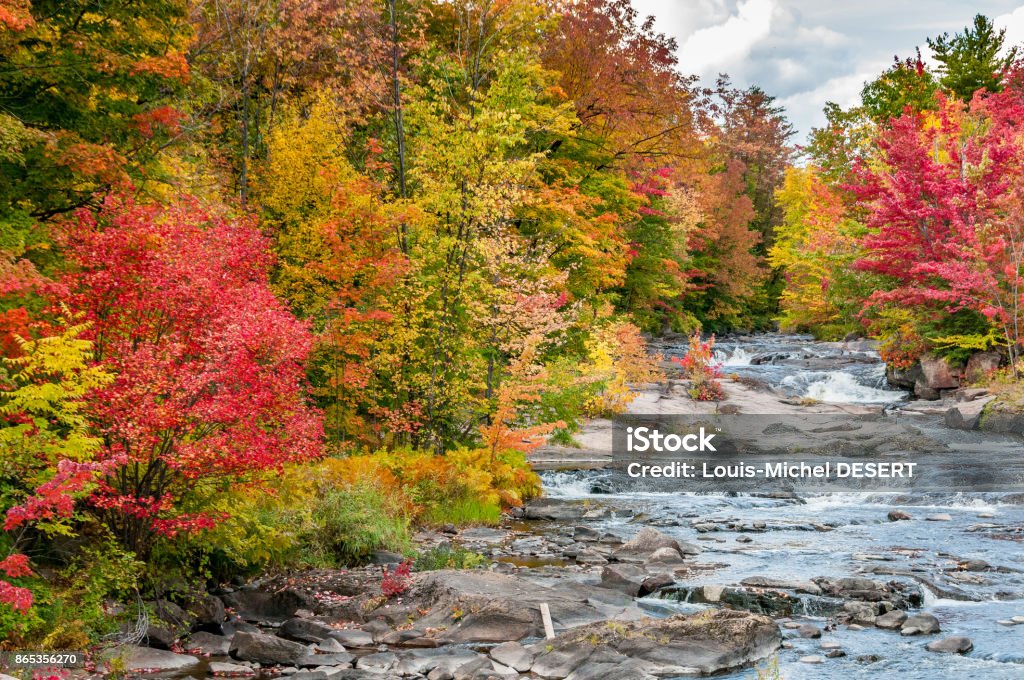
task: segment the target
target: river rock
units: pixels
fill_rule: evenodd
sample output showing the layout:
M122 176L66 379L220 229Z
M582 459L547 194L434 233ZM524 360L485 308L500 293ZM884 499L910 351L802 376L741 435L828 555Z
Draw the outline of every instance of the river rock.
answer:
M986 405L995 398L991 396L975 400L957 403L946 411L944 415L944 423L951 428L965 430L974 430L979 429L982 416Z
M519 642L511 641L496 646L489 650L489 656L494 660L503 665L514 669L520 672L528 672L533 663L535 653L525 648Z
M344 652L339 653L330 653L326 654L308 653L297 660L295 665L301 668L315 668L321 666L349 666L355 657L351 654Z
M967 653L973 649L973 643L970 638L962 636L956 636L934 641L927 644L926 649L933 652L963 654Z
M674 582L674 578L668 574L649 575L647 571L640 567L629 564L611 564L603 567L601 577L601 586L622 592L632 597L640 597L651 593Z
M245 588L224 595L225 604L235 610L242 619L251 622L268 622L281 623L293 617L300 608L312 609L316 603L311 597L292 588L266 590L255 588Z
M169 649L174 645L176 641L189 633L193 618L183 608L176 604L167 600L157 600L148 604L153 611L146 633L147 640L151 646Z
M939 514L931 515L924 518L928 521L952 521L952 516L948 514L944 513Z
M702 551L699 547L680 542L673 538L662 533L651 527L645 527L630 540L621 546L613 553L616 558L625 561L643 561L647 559L660 549L665 548L673 549L682 555L697 555Z
M804 624L799 627L797 631L799 636L802 638L813 639L819 639L822 635L822 630L816 626L809 624Z
M709 610L688 616L679 615L665 619L646 618L626 623L601 622L564 633L544 645L544 651L537 656L530 672L545 678L564 678L587 661L600 661L613 667L627 664L619 658L625 657L635 663L642 662L644 671L655 676L711 674L747 665L771 654L782 643L778 626L768 617L730 610ZM608 668L605 677L619 677L616 670Z
M238 664L219 662L211 662L208 667L211 674L216 677L248 677L256 675L257 671L251 667Z
M199 654L205 656L226 656L229 652L231 642L227 637L210 633L205 631L200 631L191 635L188 641L184 646L189 653Z
M681 565L685 561L682 555L677 549L670 547L663 547L656 550L648 556L645 564L650 565Z
M338 641L345 647L365 648L372 647L374 643L372 634L360 629L335 629L329 634L330 638Z
M878 628L893 630L902 628L903 624L907 620L908 616L905 612L898 610L892 610L876 617L875 624Z
M763 576L754 576L743 579L740 583L745 586L751 587L768 588L776 588L796 591L816 595L821 595L822 591L821 587L810 581L781 579Z
M113 650L111 655L120 655L124 663L124 671L139 673L158 671L163 672L178 672L187 670L199 664L199 660L196 656L178 654L170 651L152 648L131 646L127 648L120 648Z
M557 583L555 587L547 587L517 576L479 570L439 570L414 575L410 589L402 597L407 606L399 612L415 615L418 610L430 612L415 623L420 630L435 629L438 643L503 642L541 635L543 631L540 613L540 603L548 603L555 627L567 628L606 619L606 615L587 602L590 592L586 588L574 589L568 584ZM454 611L463 612L462 616L453 621Z
M904 521L912 519L911 515L901 510L891 510L887 515L888 520L893 522L898 521Z
M281 665L285 664L294 665L309 652L305 645L272 635L257 633L238 632L232 639L230 650L231 656L243 660L269 664Z
M361 657L356 661L355 665L356 669L375 671L380 673L384 673L390 670L398 661L397 655L392 652L379 652Z
M220 627L226 617L224 602L218 597L205 592L195 592L190 595L184 609L192 618L195 624L207 627L213 631L220 632Z
M531 503L524 508L524 519L539 520L551 520L558 521L577 520L582 517L585 509L581 504L567 500L546 498L542 500Z
M841 658L846 656L846 652L838 647L834 649L829 649L825 654L826 658Z
M573 538L578 541L598 541L601 537L601 532L592 528L583 526L578 526L574 528L573 534Z
M932 634L940 632L940 626L938 621L934 615L924 612L908 617L901 627L901 634L907 636L921 634Z
M306 642L319 642L330 636L336 630L323 622L314 619L300 618L294 618L288 620L279 628L279 634L290 639Z
M800 663L815 664L819 664L824 663L824 658L819 655L807 655L799 658Z

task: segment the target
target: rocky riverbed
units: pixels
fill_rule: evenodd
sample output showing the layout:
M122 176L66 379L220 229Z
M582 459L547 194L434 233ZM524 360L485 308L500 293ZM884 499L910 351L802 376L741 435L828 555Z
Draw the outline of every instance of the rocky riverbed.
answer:
M786 680L841 678L1024 678L1024 493L1011 491L880 492L806 493L797 487L738 494L639 484L609 465L613 425L594 420L577 436L579 447L545 447L532 456L544 482L545 496L504 518L501 526L423 531L415 537L421 550L454 545L486 556L482 568L393 575L400 556L382 552L371 566L345 571L315 571L234 585L186 602L156 602L164 620L149 622L148 646L118 650L129 673L185 677L291 677L297 680L339 680L362 678L569 678L573 680L694 677L749 678L771 657ZM988 461L991 469L1014 471L1022 441L948 428L949 409L974 401L947 393L945 402L907 402L908 393L891 388L871 344L841 345L786 337L723 343L727 400L717 405L693 403L678 380L640 388L631 410L647 414L766 414L847 419L846 426L824 430L867 457L910 456L917 460ZM900 435L887 437L864 419L891 418ZM552 637L545 632L544 610L550 612Z

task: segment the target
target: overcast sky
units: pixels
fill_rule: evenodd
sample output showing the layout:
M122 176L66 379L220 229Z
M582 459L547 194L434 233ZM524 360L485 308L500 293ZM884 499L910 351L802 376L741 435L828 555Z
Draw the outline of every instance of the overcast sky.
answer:
M1024 43L1024 0L979 0L970 3L957 0L733 0L631 0L642 16L655 15L657 29L678 39L681 70L699 75L710 85L720 71L728 73L738 87L757 84L780 101L798 132L795 140L802 143L811 127L823 124L822 106L830 99L845 107L855 103L863 84L891 64L893 55L910 56L918 45L927 59L926 37L957 32L970 23L977 12L995 19L997 24L1007 28L1008 41Z

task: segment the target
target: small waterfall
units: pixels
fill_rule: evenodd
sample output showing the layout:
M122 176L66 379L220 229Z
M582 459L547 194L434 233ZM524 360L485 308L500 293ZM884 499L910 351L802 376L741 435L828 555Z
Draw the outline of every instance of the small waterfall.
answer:
M748 351L743 347L736 347L730 352L723 350L716 350L714 353L714 358L722 367L739 366L750 366L754 354Z

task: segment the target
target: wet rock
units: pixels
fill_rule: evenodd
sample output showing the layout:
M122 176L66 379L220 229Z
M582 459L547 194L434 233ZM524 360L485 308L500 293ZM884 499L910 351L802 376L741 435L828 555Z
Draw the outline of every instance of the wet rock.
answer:
M481 657L471 650L462 648L446 649L439 648L428 650L416 650L409 654L403 656L391 670L391 674L404 676L413 675L426 675L435 670L439 670L439 674L447 673L450 678L455 669Z
M257 675L257 671L251 667L237 664L220 662L211 662L208 667L211 674L216 677L244 677Z
M230 641L227 637L210 633L205 631L200 631L191 635L188 641L184 646L187 652L207 656L224 656L228 655L230 648Z
M893 630L901 628L908 617L905 612L898 610L893 610L876 617L875 624L878 628Z
M674 578L668 574L649 575L647 571L640 567L629 564L611 564L603 567L601 577L601 586L616 590L632 597L640 597L651 593L674 582Z
M730 610L710 610L689 616L676 616L666 619L644 619L626 623L603 622L589 625L565 633L544 645L545 651L537 655L530 672L545 678L564 678L587 662L619 665L621 657L626 657L648 674L658 676L711 674L746 665L765 657L779 647L781 639L777 625L766 617ZM617 673L609 671L605 677L619 677Z
M1024 616L1015 616L1011 617L1011 619L1015 624L1024 624Z
M347 651L343 645L337 640L333 638L328 638L314 645L315 651L322 654L335 653L343 653Z
M846 652L844 650L836 648L838 649L831 649L826 652L825 655L828 658L841 658L846 656Z
M684 559L681 553L673 547L664 547L656 550L650 554L645 563L648 565L680 565L684 563Z
M813 639L819 639L822 635L822 630L816 626L810 624L800 625L797 631L799 636L802 638Z
M924 518L928 521L952 521L952 516L948 514L944 513L939 514L931 515Z
M740 583L745 586L752 587L756 587L779 588L816 595L822 594L822 590L820 586L810 581L780 579L763 576L755 576L743 579Z
M221 625L225 620L226 616L224 602L218 597L205 592L196 592L189 596L185 606L185 610L197 625L210 627L213 631L219 631Z
M754 542L750 536L741 535L736 538L736 542L745 544Z
M114 655L120 655L124 663L124 670L130 672L144 672L148 671L175 672L184 671L199 664L199 659L194 656L178 654L173 652L153 648L131 647L112 650Z
M859 624L853 623L846 626L847 630L857 632L862 631L866 628Z
M799 658L800 663L815 664L819 664L824 663L824 658L819 655L807 655Z
M370 559L371 564L384 565L394 565L401 564L406 559L402 554L390 551L382 550L378 550L373 553Z
M259 633L238 632L232 639L230 653L234 658L266 664L284 664L295 665L297 661L308 653L306 646L299 643L290 641L276 636Z
M582 565L597 566L608 564L608 559L598 551L588 548L578 553L575 558L577 562Z
M933 652L946 653L965 654L973 649L973 643L970 638L962 636L955 636L931 642L926 645L927 650Z
M912 519L911 515L901 510L891 510L887 515L888 520L893 522L898 521L904 521Z
M595 541L599 540L601 536L601 532L598 531L589 527L581 526L576 526L573 533L573 538L578 541Z
M280 635L295 640L307 642L319 642L330 636L335 632L335 629L323 622L314 619L294 618L287 621L280 627L279 631Z
M876 606L870 603L862 602L847 602L843 604L843 610L846 620L854 624L860 624L861 626L874 625L877 619L878 612Z
M525 672L529 671L534 659L535 653L525 648L520 643L513 641L494 646L489 652L490 658L505 666L512 668L520 672Z
M990 570L992 568L990 564L983 560L975 559L968 559L958 563L957 569L961 571L978 572Z
M555 499L544 499L540 501L531 503L525 507L524 514L525 519L540 520L554 520L558 521L575 520L581 518L585 510L582 505L565 500Z
M702 551L699 547L680 542L673 538L662 533L651 527L644 527L637 535L617 549L614 554L618 559L626 561L643 561L660 549L665 548L673 549L682 555L697 555Z
M932 634L940 632L940 626L938 620L931 614L922 612L909 617L903 624L901 628L901 634L905 636L924 634Z

